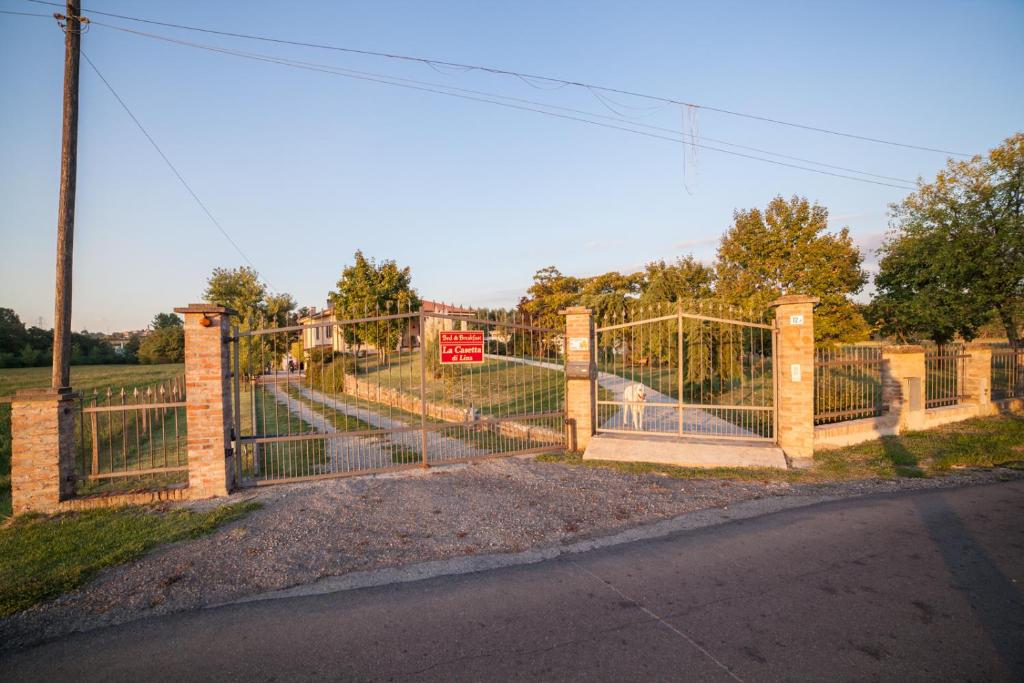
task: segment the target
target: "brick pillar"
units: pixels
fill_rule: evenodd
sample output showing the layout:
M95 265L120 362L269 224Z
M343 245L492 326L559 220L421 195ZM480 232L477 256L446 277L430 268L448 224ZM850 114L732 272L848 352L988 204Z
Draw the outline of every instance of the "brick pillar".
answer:
M185 348L185 367L188 465L189 469L189 495L193 498L205 498L228 495L234 484L234 469L231 449L232 417L229 335L229 315L234 313L229 309L208 304L192 304L187 307L174 309L184 317Z
M819 299L815 297L797 295L783 296L771 303L776 312L777 346L774 350L778 376L777 393L775 397L778 420L776 427L776 439L793 467L810 467L813 461L814 423L814 370L815 352L813 310Z
M989 346L982 344L968 344L965 349L965 354L969 356L965 361L965 385L960 392L965 396L964 402L976 405L978 409L978 415L988 415L996 412L991 402L991 368L992 350Z
M883 402L890 414L898 417L898 431L919 430L925 428L925 351L923 347L916 345L885 346L882 350L882 363Z
M60 501L73 497L75 469L75 400L77 396L69 391L60 391L48 389L29 389L16 392L11 404L12 455L11 470L12 505L14 514L33 512L47 513L56 511Z
M567 418L570 422L570 429L575 429L569 446L578 451L585 451L595 431L596 397L596 367L593 357L593 343L594 335L591 311L584 307L571 307L558 312L566 317L565 349L567 364L567 377L566 404Z

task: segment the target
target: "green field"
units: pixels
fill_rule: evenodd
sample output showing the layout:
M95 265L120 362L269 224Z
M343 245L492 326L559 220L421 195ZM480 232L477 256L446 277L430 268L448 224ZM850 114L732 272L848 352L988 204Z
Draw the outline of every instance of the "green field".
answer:
M75 366L71 368L72 387L76 390L91 396L93 390L104 390L109 387L118 392L123 386L128 392L137 387L142 387L183 375L184 369L183 364L161 365L111 365ZM10 404L0 402L0 518L10 515L10 461L11 455ZM46 367L0 369L0 397L12 396L18 389L31 388L46 388L50 382L50 368Z
M472 404L485 416L502 416L563 410L565 384L562 372L511 361L488 359L482 364L444 368L438 376L428 370L426 374L426 400L432 403L467 407ZM312 378L312 386L332 395L331 381L338 387L343 364L346 373L370 384L395 389L414 397L420 397L421 362L419 353L392 354L385 362L372 354L364 358L345 357L334 361L335 369L333 377L330 364L324 365L323 380L318 380L316 371L307 374Z

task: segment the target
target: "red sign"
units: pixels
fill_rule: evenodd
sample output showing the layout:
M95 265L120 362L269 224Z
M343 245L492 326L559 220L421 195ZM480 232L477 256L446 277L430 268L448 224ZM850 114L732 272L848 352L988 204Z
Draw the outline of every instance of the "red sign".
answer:
M484 331L459 331L441 330L439 334L440 364L467 364L484 362Z

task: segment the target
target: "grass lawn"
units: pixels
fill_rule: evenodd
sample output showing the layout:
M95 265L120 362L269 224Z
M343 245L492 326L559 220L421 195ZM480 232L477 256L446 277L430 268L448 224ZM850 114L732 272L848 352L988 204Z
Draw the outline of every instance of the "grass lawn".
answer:
M563 408L565 388L564 372L506 360L488 359L482 364L461 366L461 376L437 379L428 371L425 394L428 402L461 406L475 405L483 415L498 416L559 411ZM418 352L391 355L387 362L381 363L375 354L370 354L363 358L345 357L344 364L346 371L371 384L396 389L415 397L420 397L420 357ZM325 376L330 378L330 369L325 369ZM340 372L342 360L336 360Z
M1024 462L1024 415L1002 415L993 417L977 418L927 431L909 433L815 454L813 467L800 470L785 470L750 468L688 468L646 463L626 463L603 461L584 461L578 454L544 455L537 457L539 461L612 469L628 473L657 473L677 478L700 479L737 479L810 483L874 478L929 477L947 475L952 469L966 467L990 467L1001 464Z
M224 505L206 512L140 506L69 513L50 517L34 515L23 516L0 527L0 618L79 586L103 568L133 560L160 544L206 535L221 525L238 519L261 506L254 502L240 502Z
M129 391L136 387L143 387L182 375L185 369L182 363L161 365L110 365L76 366L71 368L72 385L75 390L91 393L93 389L104 389L111 387L118 390L122 387ZM11 445L10 404L0 403L0 519L11 515L10 482ZM19 389L49 386L51 369L47 367L0 369L0 397L11 396Z

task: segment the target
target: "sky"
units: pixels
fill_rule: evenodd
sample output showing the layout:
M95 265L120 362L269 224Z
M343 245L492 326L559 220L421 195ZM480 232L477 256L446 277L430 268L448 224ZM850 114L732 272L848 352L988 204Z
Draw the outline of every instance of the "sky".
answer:
M470 306L511 306L524 294L534 272L550 264L574 276L636 270L648 261L692 254L709 263L735 209L763 207L776 195L801 195L830 209L830 229L849 228L871 267L888 223L887 208L908 192L700 149L693 156L679 143L517 109L216 53L93 25L81 41L85 51L245 256L240 255L204 213L89 66L82 61L72 328L102 331L144 328L155 313L199 301L212 268L253 264L273 291L291 293L300 305L321 306L356 250L410 267L420 296ZM193 26L546 75L862 135L969 154L982 153L1024 127L1024 2L556 2L273 2L84 0L86 16L103 23L197 43L543 102L627 120L590 119L618 126L645 125L696 132L698 144L729 149L712 139L912 181L933 178L947 155L878 144L657 102L476 71L200 33L94 15L91 10ZM53 18L0 15L0 306L13 308L28 325L52 326L64 39ZM22 0L0 0L0 10L48 14L57 9Z

